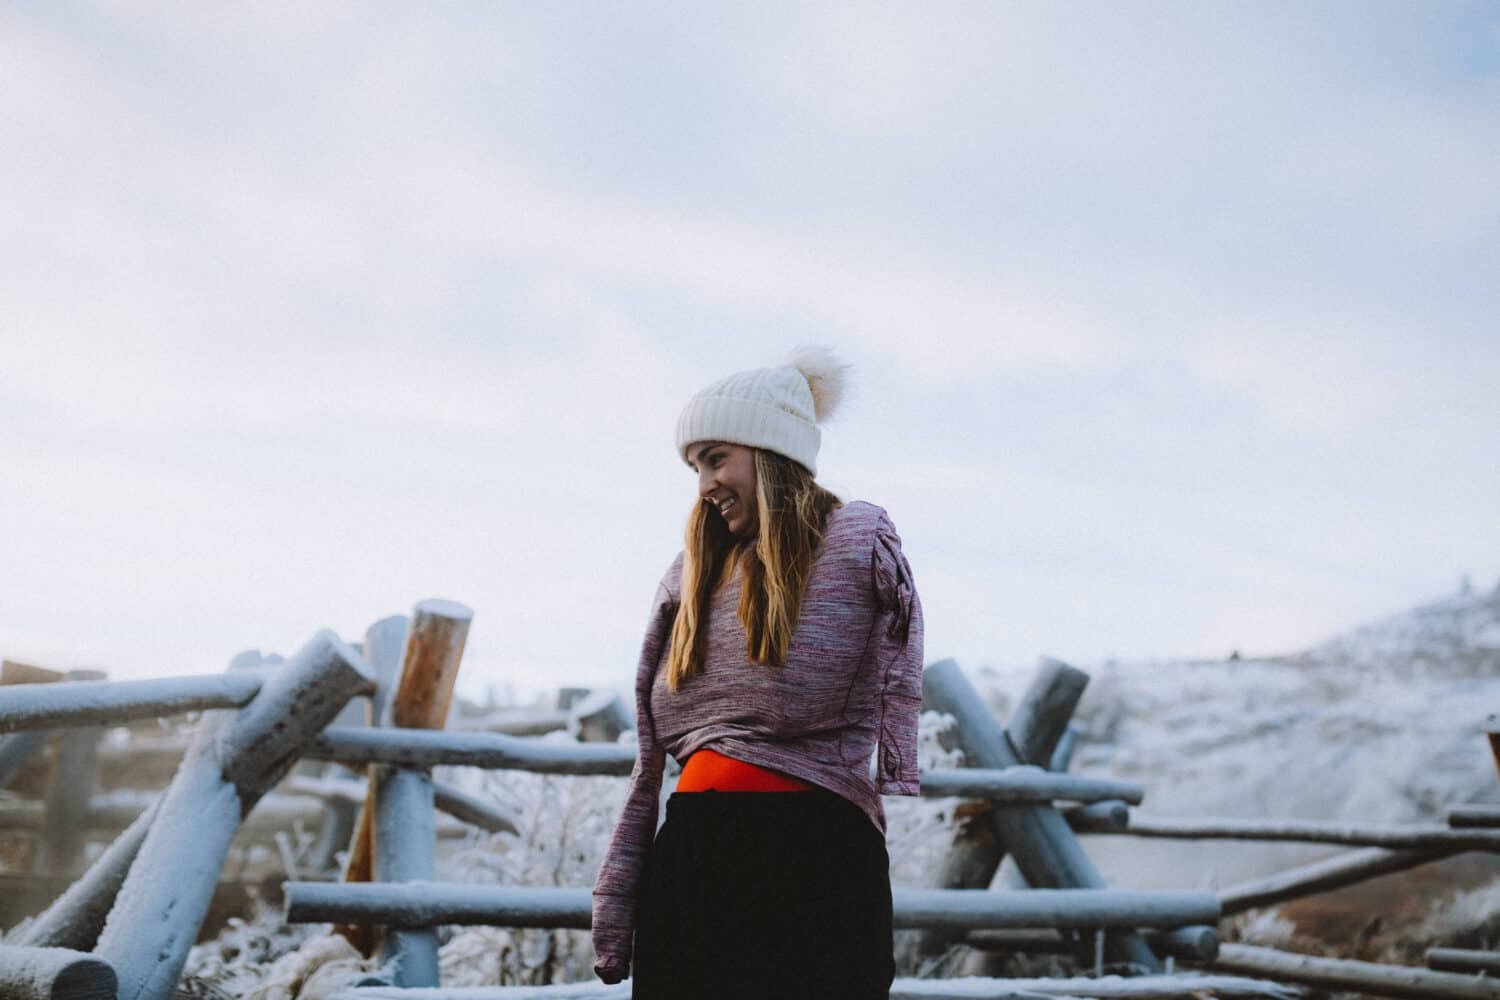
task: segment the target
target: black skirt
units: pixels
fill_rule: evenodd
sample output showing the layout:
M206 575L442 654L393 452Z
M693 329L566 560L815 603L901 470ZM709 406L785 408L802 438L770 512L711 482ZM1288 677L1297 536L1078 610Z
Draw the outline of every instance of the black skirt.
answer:
M883 838L860 809L837 794L820 790L791 792L695 792L670 795L665 819L647 855L639 892L633 970L633 1000L763 1000L773 997L795 1000L887 1000L894 972L889 858Z

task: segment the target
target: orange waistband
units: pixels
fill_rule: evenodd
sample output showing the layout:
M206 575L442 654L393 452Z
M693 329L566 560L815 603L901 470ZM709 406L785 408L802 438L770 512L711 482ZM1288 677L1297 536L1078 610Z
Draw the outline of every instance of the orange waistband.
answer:
M703 748L693 753L684 766L676 787L676 792L729 791L763 791L772 792L813 790L814 786L785 774L727 757L709 748Z

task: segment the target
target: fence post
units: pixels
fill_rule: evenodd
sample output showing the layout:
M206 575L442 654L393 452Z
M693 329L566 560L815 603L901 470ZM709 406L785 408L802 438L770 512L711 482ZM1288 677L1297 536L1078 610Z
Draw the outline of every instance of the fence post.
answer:
M375 764L375 868L382 883L432 881L435 871L434 857L436 840L433 784L427 771ZM432 928L395 928L387 928L381 945L382 955L391 966L392 984L399 987L435 987L440 985L436 935Z
M0 945L0 996L10 1000L115 1000L117 981L114 971L107 963L92 955L58 948L35 948Z
M1024 763L1015 746L1047 747L1046 763L1086 682L1088 675L1055 661L1045 661L1041 673L1023 701L1034 703L1038 708L1016 712L1031 727L1047 725L1054 733L1049 742L1029 732L1016 734L1014 743L991 713L954 660L944 660L927 668L924 677L924 692L933 706L957 718L959 740L969 764L992 768L1010 767ZM1103 880L1059 811L1048 803L992 806L991 818L1000 842L1014 857L1019 868L1030 884L1040 888L1105 888ZM1162 965L1138 933L1127 930L1110 934L1106 943L1106 960L1113 962L1125 962L1157 973ZM1050 696L1051 689L1063 684L1077 692L1071 697Z
M405 644L400 679L386 715L389 723L401 728L444 729L473 611L460 603L432 598L415 605ZM370 786L351 850L344 881L353 882L387 878L376 863L381 852L378 843L378 773L372 769ZM430 937L435 957L435 932L414 930L400 936L386 952L387 957L397 959L397 976L403 976L402 967L412 970L411 975L421 975L426 966L423 959L402 960L408 947L419 953L425 946L416 943L424 933ZM374 951L374 932L368 928L350 926L337 929L364 954ZM432 823L432 792L430 786L424 794L428 805L428 823ZM429 857L435 849L435 837L428 836L424 844ZM429 983L404 982L400 985L438 985L436 981ZM388 835L402 826L397 822L386 829ZM417 775L417 781L431 782L426 773ZM397 785L406 796L406 780ZM411 809L409 796L402 800Z
M86 840L86 820L89 802L98 785L97 768L98 746L103 730L97 726L67 728L61 732L47 796L44 826L36 857L35 871L73 876L79 874L83 866L83 851ZM102 681L106 673L97 670L75 670L65 674L65 681Z

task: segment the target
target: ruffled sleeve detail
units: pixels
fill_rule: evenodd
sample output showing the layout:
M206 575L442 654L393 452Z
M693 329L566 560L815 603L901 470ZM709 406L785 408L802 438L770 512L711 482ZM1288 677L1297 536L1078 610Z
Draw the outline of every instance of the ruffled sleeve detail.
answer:
M879 611L874 639L874 648L881 679L877 760L877 786L879 793L893 795L917 795L921 793L917 759L918 721L921 708L924 643L922 612L909 563L901 549L901 539L889 517L882 512L877 525L872 555L873 588Z
M671 634L679 601L676 582L683 558L679 555L658 587L638 663L636 689L638 752L622 812L612 834L592 892L592 941L595 953L594 973L605 983L617 983L627 976L633 952L636 896L648 848L655 836L659 814L665 752L656 735L650 701L656 669Z

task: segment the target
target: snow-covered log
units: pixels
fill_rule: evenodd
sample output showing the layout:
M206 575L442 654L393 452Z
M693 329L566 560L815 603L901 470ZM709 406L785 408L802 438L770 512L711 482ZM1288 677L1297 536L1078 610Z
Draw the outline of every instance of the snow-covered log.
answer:
M1024 763L1048 766L1059 743L1089 682L1088 674L1056 659L1043 657L1038 664L1038 670L1006 725L1016 756Z
M1214 969L1304 984L1328 990L1427 1000L1500 1000L1500 982L1481 976L1469 976L1414 967L1389 965L1351 960L1315 957L1268 948L1238 944L1223 944L1217 959L1208 964Z
M22 945L37 947L54 947L89 950L94 947L112 906L160 806L158 799L114 840L101 856L97 858L84 875L73 883L26 927L20 941Z
M1488 951L1452 948L1431 948L1426 953L1425 958L1428 967L1433 970L1477 975L1500 976L1500 951Z
M1135 813L1124 830L1101 827L1088 832L1177 839L1222 839L1308 842L1393 849L1500 852L1500 830L1476 829L1463 830L1433 825L1380 825L1308 820L1249 820L1245 819L1156 817Z
M1046 802L993 806L990 819L1000 844L1012 854L1019 869L1031 885L1041 888L1103 890L1105 882L1059 811ZM979 767L1001 769L1034 762L1021 759L1015 749L1014 734L1008 736L957 664L949 658L927 667L924 673L924 702L956 718L959 741L968 762ZM1080 671L1049 659L1024 700L1056 707L1031 713L1036 719L1050 719L1047 725L1059 733L1068 720L1060 717L1077 699L1041 693L1040 689L1063 686L1081 693ZM1105 958L1111 962L1128 962L1153 973L1162 967L1139 934L1127 929L1107 937ZM970 877L976 872L973 859L965 859Z
M339 921L423 927L440 924L482 924L491 926L589 928L592 900L588 889L478 886L462 883L425 882L348 884L290 882L285 884L286 919L292 923ZM893 891L894 927L901 929L939 926L958 931L989 927L1093 928L1173 927L1218 922L1219 908L1215 894L1204 891L1159 892L1064 889L998 892L971 890L897 889Z
M378 763L427 768L444 765L472 766L489 769L513 769L556 774L628 776L635 762L636 748L632 746L558 743L494 733L375 729L329 728L309 745L306 756L351 765Z
M8 1000L115 1000L117 985L116 974L108 963L95 956L62 948L37 948L0 945L0 996Z
M1344 853L1266 877L1248 881L1220 890L1220 898L1224 914L1230 915L1356 884L1371 878L1404 870L1449 856L1457 851L1388 850L1381 848L1371 848Z
M384 884L430 883L434 876L436 839L433 786L429 775L424 771L380 765L375 768L374 796L375 806L375 875ZM434 928L430 927L391 927L381 941L381 955L392 971L394 985L406 987L439 986L438 948Z
M889 1000L1036 1000L1087 996L1107 1000L1199 1000L1207 995L1227 1000L1295 1000L1300 994L1296 989L1270 982L1239 977L1203 975L1177 975L1171 976L1020 979L967 977L948 979L895 978ZM628 980L610 986L593 981L545 986L500 986L407 990L384 987L349 988L332 994L329 1000L630 1000L632 983Z
M359 656L327 629L317 634L290 660L268 677L255 698L237 713L217 712L203 717L193 743L158 808L101 933L95 952L113 965L120 980L119 1000L161 1000L172 992L210 901L231 841L245 813L295 762L307 740L339 712L352 695L369 693L374 678Z
M129 681L83 681L51 685L7 685L0 688L0 732L97 724L117 724L134 719L151 718L196 710L244 706L254 697L264 679L265 672L244 670L212 675L163 678Z
M1137 804L1144 798L1144 789L1138 784L1114 780L1055 774L1035 766L1023 765L998 769L980 768L963 768L924 772L921 777L921 794L926 797L960 797L983 798L995 803L1048 803L1058 800L1087 803L1115 800Z
M371 725L380 725L390 712L390 701L395 692L410 629L410 619L403 615L392 615L379 620L367 627L363 640L363 655L375 674L376 688L370 702L370 712L367 722Z

